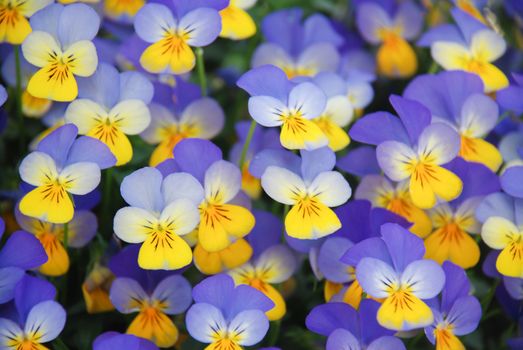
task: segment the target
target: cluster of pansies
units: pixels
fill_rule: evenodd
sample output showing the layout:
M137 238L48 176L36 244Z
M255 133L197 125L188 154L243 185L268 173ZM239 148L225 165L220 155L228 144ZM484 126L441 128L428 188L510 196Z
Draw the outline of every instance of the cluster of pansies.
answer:
M246 349L285 350L517 349L523 349L523 77L523 6L521 1L341 0L309 1L287 0L0 0L0 350L62 349L129 350L179 349L234 350Z

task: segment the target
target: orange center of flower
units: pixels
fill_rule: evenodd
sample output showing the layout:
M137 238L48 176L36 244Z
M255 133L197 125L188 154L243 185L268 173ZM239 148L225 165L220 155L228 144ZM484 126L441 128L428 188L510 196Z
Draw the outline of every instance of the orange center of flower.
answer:
M19 13L17 9L11 5L9 1L8 0L7 4L2 7L0 7L0 25L3 25L10 26L14 27L17 22L18 22L20 14Z

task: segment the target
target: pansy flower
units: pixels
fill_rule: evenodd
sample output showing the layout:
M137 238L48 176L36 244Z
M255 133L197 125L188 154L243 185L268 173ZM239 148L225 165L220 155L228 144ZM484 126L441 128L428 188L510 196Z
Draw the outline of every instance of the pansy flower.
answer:
M338 68L340 57L337 48L343 44L343 38L337 33L329 20L321 14L313 14L302 23L303 12L299 7L277 11L266 16L263 20L261 25L263 34L267 41L259 46L254 53L252 59L252 67L259 67L265 65L274 65L283 70L289 79L300 76L313 76L320 72L327 71L333 72Z
M230 0L228 5L219 12L222 22L222 26L220 36L221 37L237 40L241 40L246 39L252 36L256 33L256 25L253 19L246 11L247 10L256 4L257 0Z
M186 324L187 330L191 336L198 341L209 345L206 349L221 350L233 349L239 350L246 346L251 346L260 342L266 334L269 328L269 322L265 313L273 307L273 303L264 294L249 286L243 285L235 286L232 278L227 275L217 275L204 280L194 287L193 296L195 303L188 311L186 317Z
M171 106L165 106L158 103L154 103L150 105L151 115L151 124L141 133L141 137L147 142L157 146L151 155L149 162L150 166L156 166L165 160L173 157L173 150L177 143L186 138L193 138L210 139L219 134L223 127L225 119L224 112L218 103L211 98L205 97L192 99L181 109L173 110Z
M111 260L110 267L117 277L112 284L110 292L110 298L112 303L118 311L125 314L138 313L127 329L126 333L150 340L160 347L172 347L178 339L178 330L174 323L169 316L184 313L192 302L191 293L191 285L184 277L164 271L145 272L135 264L139 249L136 245L127 247Z
M115 158L104 144L97 140L90 137L81 137L77 139L77 127L71 124L67 124L55 130L38 143L37 150L31 153L22 160L19 170L22 180L36 188L24 195L20 202L19 208L22 214L55 224L61 224L69 222L74 217L74 203L72 195L84 195L93 191L100 184L101 170L113 166L115 162Z
M483 93L483 83L476 75L460 71L452 71L450 72L443 72L437 75L423 75L415 78L407 87L403 97L420 102L430 110L433 119L450 124L461 136L461 145L459 155L467 161L478 162L484 164L494 172L498 170L502 163L502 156L496 147L483 139L497 124L499 113L497 103Z
M378 72L388 77L398 77L403 78L411 76L416 72L418 65L416 54L408 41L416 38L422 29L424 16L420 8L412 1L404 1L395 8L384 7L377 2L373 1L361 1L357 8L356 15L356 21L357 27L360 33L366 41L374 45L379 44L380 46L376 55Z
M432 119L430 111L418 102L393 95L389 100L400 117L398 118L386 112L378 112L367 115L354 124L350 132L352 138L361 142L378 146L376 154L379 165L386 175L393 181L409 181L409 193L414 204L424 210L433 207L436 203L437 198L449 201L456 198L462 191L462 183L458 176L441 166L456 158L460 148L460 137L451 127L443 123L431 123Z
M0 304L6 303L15 296L15 288L19 282L25 275L25 270L33 269L43 264L47 261L47 257L45 251L35 237L23 231L19 231L12 233L0 250ZM5 224L2 218L0 221L0 239L4 232Z
M80 133L98 139L108 146L117 159L116 165L122 165L127 163L132 159L133 151L132 146L127 136L139 134L149 125L151 118L147 104L151 101L153 94L153 86L144 76L136 72L129 72L119 73L113 66L101 63L95 73L90 77L79 80L79 98L71 103L67 108L65 115L66 122L76 124Z
M430 342L436 345L437 349L445 350L466 349L457 336L465 335L473 332L477 327L481 318L481 306L478 300L474 296L470 295L470 283L463 269L449 262L443 263L443 269L445 273L446 282L442 292L441 299L434 299L431 308L434 315L434 320L433 324L425 328L425 333Z
M11 318L0 318L0 348L8 350L31 349L48 349L42 344L54 340L62 331L65 325L66 317L66 313L64 309L60 304L53 300L55 296L56 291L53 285L46 281L26 275L17 286L15 292L15 301L16 313Z
M42 274L49 276L59 276L65 274L69 269L70 262L69 255L64 245L64 224L55 224L27 216L22 214L17 206L15 209L15 216L18 223L23 230L36 236L44 248L48 258L47 262L38 268ZM91 212L87 210L76 210L72 219L68 222L67 247L79 248L83 247L89 243L96 233L98 225L96 216Z
M517 278L523 278L523 230L522 232L523 218L520 213L523 207L523 199L513 198L503 193L495 193L486 197L477 208L476 215L479 221L483 223L481 230L481 236L484 242L491 248L501 251L496 261L496 268L502 275Z
M130 205L119 210L114 217L114 232L122 240L129 243L142 243L138 259L139 267L146 269L179 269L191 263L192 259L192 251L188 244L180 237L189 233L198 225L199 217L197 208L188 197L190 192L184 197L178 198L176 193L180 188L185 189L184 183L179 181L176 175L171 175L164 178L158 169L147 167L138 170L125 177L122 182L120 190L123 198Z
M108 268L97 263L96 263L94 267L87 275L82 285L82 293L85 303L87 313L91 314L104 312L114 310L114 307L111 302L109 297L110 287L115 277Z
M365 293L375 298L384 299L378 311L377 316L378 323L386 328L399 331L405 331L427 326L433 323L434 319L433 313L424 300L432 298L439 294L445 283L445 276L441 267L435 262L431 260L424 260L425 249L422 240L397 224L388 223L381 226L381 238L369 238L355 245L349 249L344 259L356 268L356 277Z
M328 139L317 124L311 120L321 116L326 106L326 97L322 90L310 81L297 84L289 81L283 71L274 66L267 65L256 68L244 74L236 84L250 94L248 105L250 115L257 123L267 127L276 127L281 126L280 141L283 146L288 149L305 149L310 150L319 148L328 144Z
M397 183L391 182L388 178L383 175L367 175L362 177L355 193L355 199L365 199L371 202L373 206L384 208L403 217L414 225L409 230L422 238L426 237L432 230L432 223L430 217L424 210L417 207L413 202L410 195L408 181L404 181Z
M131 334L122 334L115 332L106 332L101 334L94 340L93 345L93 350L107 350L122 349L145 350L159 350L159 348L153 343L147 339L141 338Z
M474 73L482 79L485 92L497 91L508 86L508 80L504 73L492 63L502 56L506 49L506 42L500 35L483 24L473 17L459 9L455 8L450 12L457 25L443 24L426 32L417 44L421 46L430 46L433 59L446 70L460 70Z
M371 208L371 204L364 200L353 200L335 209L336 213L340 219L342 226L337 232L326 238L319 248L317 256L317 268L325 279L324 297L328 302L344 302L357 309L364 297L362 288L356 278L355 267L347 264L344 260L344 255L354 244L371 237L379 237L381 225L387 223L396 223L406 228L411 225L406 220L391 212L380 208Z
M261 182L263 190L273 199L291 207L285 218L285 229L289 236L302 239L317 239L331 234L340 228L341 224L339 219L331 207L340 206L348 200L351 194L351 187L340 173L332 170L335 164L335 155L329 148L325 147L314 151L302 151L301 167L294 168L275 157L267 157L260 166L258 171L261 175Z
M373 350L385 349L390 350L402 350L406 349L401 340L393 336L394 332L383 327L376 321L376 316L380 305L376 301L370 300L363 300L357 312L353 307L343 303L329 303L316 306L308 315L306 319L306 325L308 329L314 332L327 337L326 350L337 350L341 349L362 350L362 349Z
M484 196L499 191L499 180L495 174L482 165L475 163L467 163L459 158L449 164L449 169L458 175L463 180L464 186L463 191L459 198L449 203L440 203L429 211L433 226L433 231L425 240L426 253L425 258L434 260L440 264L447 260L465 269L473 267L478 263L480 256L480 249L475 239L469 235L479 234L482 226L475 217L475 211Z
M291 277L297 267L296 259L292 252L286 245L280 244L270 246L261 252L249 262L228 272L233 278L236 285L246 284L262 292L274 303L274 307L265 313L270 321L281 319L286 313L286 304L282 294L272 285L283 283ZM251 235L255 234L254 231Z
M46 114L50 109L52 105L52 101L47 99L38 98L31 95L27 90L27 85L31 77L38 69L28 62L21 55L20 60L20 71L21 79L20 83L22 90L21 102L23 115L32 118L40 118ZM13 51L6 58L2 65L2 76L9 86L16 87L17 82L15 55Z
M261 186L260 179L252 175L249 169L252 160L257 154L265 149L281 149L282 147L280 143L278 131L272 128L266 128L257 126L253 133L245 155L244 162L242 168L242 190L253 199L259 198L261 193ZM241 121L236 124L235 128L238 140L232 147L229 156L230 161L239 164L249 131L251 123L247 121Z
M0 5L0 43L6 42L10 44L17 45L21 44L31 32L34 28L32 29L28 19L36 12L52 3L54 0L4 0Z
M241 173L237 166L229 162L222 160L222 151L210 141L198 139L184 139L174 148L174 167L176 172L168 176L178 185L172 187L170 191L172 198L189 198L194 205L198 207L200 214L200 223L197 229L198 244L207 252L218 252L228 247L234 242L248 234L254 226L255 218L247 208L238 201L240 195L241 179ZM198 162L193 161L198 158Z
M221 19L218 11L224 8L227 3L223 1L213 2L209 1L197 2L185 0L179 1L172 0L159 3L149 3L142 7L135 16L134 27L137 34L140 38L150 44L143 52L140 58L140 63L145 70L152 73L167 73L182 74L191 71L195 65L195 55L191 47L200 47L208 45L217 38L221 30Z
M76 77L88 77L94 73L98 64L98 59L95 46L92 42L98 31L100 23L100 18L92 8L83 4L74 4L65 6L58 4L53 4L40 11L31 18L31 24L33 31L22 44L22 49L25 59L33 65L40 68L31 78L26 89L33 96L58 101L72 101L78 96L78 88Z

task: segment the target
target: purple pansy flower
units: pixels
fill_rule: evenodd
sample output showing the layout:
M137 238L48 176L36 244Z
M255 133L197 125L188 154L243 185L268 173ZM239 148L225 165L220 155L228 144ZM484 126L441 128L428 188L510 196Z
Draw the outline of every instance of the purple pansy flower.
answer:
M150 341L136 336L131 334L122 334L115 332L106 332L99 335L94 341L93 346L93 350L113 350L117 349L140 350L160 350L155 344Z

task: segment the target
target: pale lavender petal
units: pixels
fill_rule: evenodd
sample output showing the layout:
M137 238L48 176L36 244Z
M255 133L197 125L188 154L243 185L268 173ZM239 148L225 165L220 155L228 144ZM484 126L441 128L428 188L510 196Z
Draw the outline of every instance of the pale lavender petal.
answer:
M416 44L421 47L430 47L434 43L438 41L445 41L454 42L462 45L466 45L464 38L459 29L456 25L452 24L441 24L430 29L422 35Z
M24 331L27 334L32 334L37 333L39 342L45 343L55 339L62 331L65 325L66 319L66 312L60 304L52 300L47 300L36 305L30 310L25 324Z
M354 278L349 273L348 265L340 261L340 259L353 244L350 240L342 237L333 237L331 238L327 238L320 249L318 259L318 267L327 280L338 283L345 283L350 281Z
M482 313L480 304L476 298L472 296L466 296L456 300L452 307L447 314L446 321L453 325L453 333L458 336L468 334L474 331L477 327L481 318Z
M307 316L306 321L306 325L309 330L321 335L328 336L337 329L340 328L348 330L356 333L358 329L358 316L356 310L346 303L328 303L314 307L311 312Z
M306 19L303 25L304 30L303 47L309 47L317 43L328 43L336 47L340 47L344 43L344 39L335 29L332 23L328 18L321 14L315 13Z
M501 185L504 191L510 195L516 197L523 198L523 166L513 166L508 168L502 173L500 177Z
M13 299L15 292L15 287L24 276L25 272L24 270L16 267L4 267L0 269L0 304L3 304Z
M277 98L285 104L287 103L288 94L292 88L292 84L288 80L284 72L280 69L271 65L265 65L253 69L247 72L238 80L237 85L244 90L251 96L271 96Z
M100 141L94 138L87 136L82 136L75 141L70 149L67 161L67 165L79 162L92 162L97 164L102 169L106 169L115 165L116 159L108 147Z
M210 166L215 162L222 159L222 153L220 149L210 141L199 139L193 139L189 138L183 140L176 145L173 152L175 160L181 171L190 173L192 175L202 183L204 179L205 173ZM193 161L198 158L198 162Z
M485 197L476 210L476 218L482 223L486 221L489 217L494 216L499 216L505 218L511 222L515 222L514 209L514 202L511 197L503 193L494 193Z
M115 332L105 332L100 335L94 340L93 345L93 350L113 350L117 349L140 350L157 350L159 349L155 344L148 340L129 334L122 334Z
M369 238L365 240L360 242L348 249L348 251L339 259L343 262L351 266L357 266L360 261L365 258L369 257L381 260L385 262L390 265L392 265L392 261L386 245L384 241L381 238L375 237L373 238Z
M409 136L411 144L416 144L421 133L431 122L431 113L427 108L418 102L400 97L396 95L392 95L389 100L400 118Z
M300 171L301 159L295 154L289 151L281 149L266 149L256 154L253 158L249 166L249 171L255 178L261 178L266 169L270 166L274 166L287 169L299 175Z
M77 81L79 93L79 98L89 99L108 109L112 108L119 101L120 84L119 86L120 79L118 70L112 65L105 63L100 63L97 68L94 74L89 77L79 77Z
M390 284L394 284L398 285L400 282L400 278L396 271L389 265L381 260L373 258L365 257L360 261L356 267L356 276L358 281L366 293L376 298L384 298L390 296L388 291Z
M326 104L326 97L319 87L310 82L306 82L298 85L290 91L288 104L289 108L295 111L300 111L302 117L306 119L312 119L321 115L325 108Z
M135 171L123 179L120 189L122 196L127 203L132 206L148 210L154 212L160 212L163 208L164 204L161 189L163 178L159 170L150 167L146 167Z
M198 8L185 14L180 20L178 28L190 36L187 40L187 44L197 47L209 45L211 43L217 38L221 30L221 18L219 14L215 9L207 8Z
M263 311L251 309L252 310L246 310L239 313L232 319L229 325L229 328L234 330L242 336L238 342L242 346L251 346L261 341L266 335L269 328L269 321Z
M120 101L132 99L137 99L142 101L146 104L149 104L153 98L154 90L153 84L147 78L143 73L127 71L120 74L120 78L119 80L120 84L119 88L120 92Z
M408 231L408 230L397 224L388 223L381 226L381 234L391 256L395 269L400 272L404 270L410 263L416 260L422 259L425 253L425 247L422 239Z
M405 350L406 348L404 344L400 339L393 336L385 336L377 339L372 342L368 345L367 350L380 350L384 349L391 350Z
M118 311L125 314L139 311L142 302L146 301L148 297L146 293L137 281L130 278L120 277L113 281L110 291L110 298L111 302Z
M328 147L324 147L311 151L302 150L300 154L302 158L301 165L301 173L304 180L308 181L312 181L318 175L322 172L329 171L333 169L335 165L336 161L336 157L334 152Z
M63 11L61 13L57 33L64 51L72 44L82 40L92 40L98 32L100 25L100 18L93 8L84 4L76 3L64 7Z
M358 340L351 332L345 329L340 328L333 331L328 337L325 350L337 350L341 349L358 350L362 349Z
M485 25L475 18L467 13L456 7L451 10L451 14L453 18L458 26L466 42L469 43L471 42L471 39L474 33L480 30L487 29Z
M187 330L192 338L204 343L211 343L214 341L213 336L214 333L222 332L226 332L227 327L227 323L222 313L219 308L212 304L204 303L196 303L188 310L185 321Z
M16 287L14 297L16 307L21 319L25 320L30 311L35 305L48 300L53 300L56 295L56 289L50 282L26 274L20 281Z
M151 297L152 300L160 300L164 303L165 307L163 310L165 314L173 315L183 313L189 307L192 302L191 287L190 283L182 276L176 275L168 277L161 281L155 289Z
M440 293L445 283L445 275L442 268L434 260L419 260L411 263L407 266L401 275L400 281L402 285L406 285L415 296L421 299L429 299L434 297Z
M67 124L60 127L52 132L39 142L36 150L42 152L49 154L55 161L58 168L65 167L69 151L74 142L78 132L77 127L73 124Z
M356 22L358 30L365 40L373 44L378 44L381 40L378 34L380 29L390 28L394 25L389 15L381 6L376 3L371 2L367 2L358 6L356 13Z
M404 39L411 40L415 39L418 36L422 29L424 21L424 14L422 10L415 2L411 1L405 1L400 4L395 16L394 20L394 24L402 29L402 36Z
M89 211L84 210L82 211L76 211L72 220L69 224L70 235L69 237L68 244L72 247L76 248L80 248L88 244L91 240L96 234L98 227L98 223L96 215ZM70 234L74 231L74 235Z

